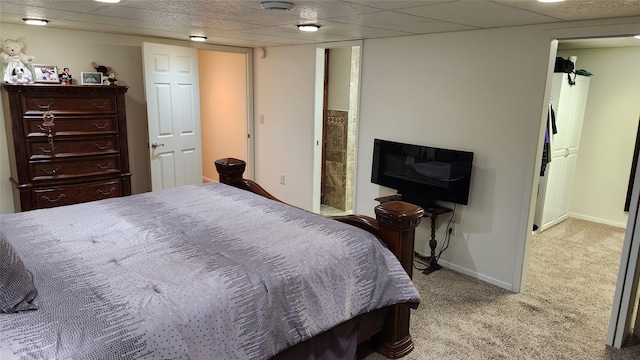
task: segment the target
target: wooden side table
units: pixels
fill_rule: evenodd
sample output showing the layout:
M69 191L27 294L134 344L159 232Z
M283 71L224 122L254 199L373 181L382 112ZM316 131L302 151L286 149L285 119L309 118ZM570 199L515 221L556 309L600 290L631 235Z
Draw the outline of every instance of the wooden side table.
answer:
M435 235L437 218L441 215L452 212L452 209L434 204L432 207L423 208L424 212L423 217L428 217L431 221L431 238L429 241L429 245L431 252L430 256L422 257L428 262L428 267L422 272L425 274L429 274L442 268L443 267L437 263L438 259L435 253L437 242ZM374 199L381 203L392 201L398 201L402 200L401 195L390 195L392 196L381 197Z

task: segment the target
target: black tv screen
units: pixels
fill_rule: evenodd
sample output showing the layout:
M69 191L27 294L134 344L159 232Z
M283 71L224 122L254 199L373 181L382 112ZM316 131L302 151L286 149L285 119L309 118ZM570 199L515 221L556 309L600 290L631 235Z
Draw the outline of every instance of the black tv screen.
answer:
M402 196L402 200L425 207L432 207L434 202L438 200L460 204L467 205L468 201L473 158L473 152L454 150L402 143L378 139L374 139L373 160L371 181L376 184L397 190Z

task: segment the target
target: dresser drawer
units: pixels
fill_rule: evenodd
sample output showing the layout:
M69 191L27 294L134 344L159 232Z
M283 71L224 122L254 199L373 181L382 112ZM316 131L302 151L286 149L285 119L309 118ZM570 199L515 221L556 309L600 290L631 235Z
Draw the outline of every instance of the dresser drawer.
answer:
M82 135L99 134L118 133L118 124L116 116L103 115L105 116L69 117L56 116L54 122L55 124L51 130L53 135ZM48 130L42 126L42 117L24 117L25 133L27 137L44 137L48 136Z
M28 142L27 148L29 160L34 160L60 158L79 156L96 155L115 154L119 153L119 137L116 135L109 135L105 136L89 138L59 138L54 137L53 144L53 148L46 137Z
M108 181L96 182L81 184L67 185L37 188L32 188L32 199L34 208L45 208L71 204L122 196L122 189L120 180L110 180Z
M53 94L44 92L42 93L26 93L22 99L23 113L26 114L42 113L46 111L51 111L55 114L59 114L66 113L70 114L85 113L105 113L110 112L114 113L117 111L116 98L110 94L86 94L78 93L71 97L61 94Z
M120 173L120 159L119 155L114 155L110 156L72 158L61 161L56 160L52 161L34 161L30 163L30 173L32 181L53 180L113 173Z

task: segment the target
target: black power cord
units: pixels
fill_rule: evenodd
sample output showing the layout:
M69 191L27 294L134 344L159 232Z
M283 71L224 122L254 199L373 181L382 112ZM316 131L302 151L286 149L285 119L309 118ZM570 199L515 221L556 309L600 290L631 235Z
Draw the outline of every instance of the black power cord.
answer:
M429 268L428 264L427 264L420 259L421 255L414 251L413 268L421 272ZM417 266L416 266L416 262L423 265L425 266L421 268Z
M453 220L454 219L456 210L457 204L454 204L453 210L451 215L447 223L447 230L439 252L438 253L436 257L437 260L439 260L442 253L449 247L451 235L452 235L453 229L450 225Z

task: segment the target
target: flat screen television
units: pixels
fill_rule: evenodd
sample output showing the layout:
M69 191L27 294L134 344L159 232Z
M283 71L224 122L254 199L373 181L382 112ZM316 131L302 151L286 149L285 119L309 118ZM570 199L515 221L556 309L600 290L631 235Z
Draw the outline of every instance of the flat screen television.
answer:
M446 149L402 143L378 139L374 139L373 160L371 181L376 184L397 190L402 196L402 200L427 208L431 208L437 200L467 205L468 201L473 159L473 152Z

